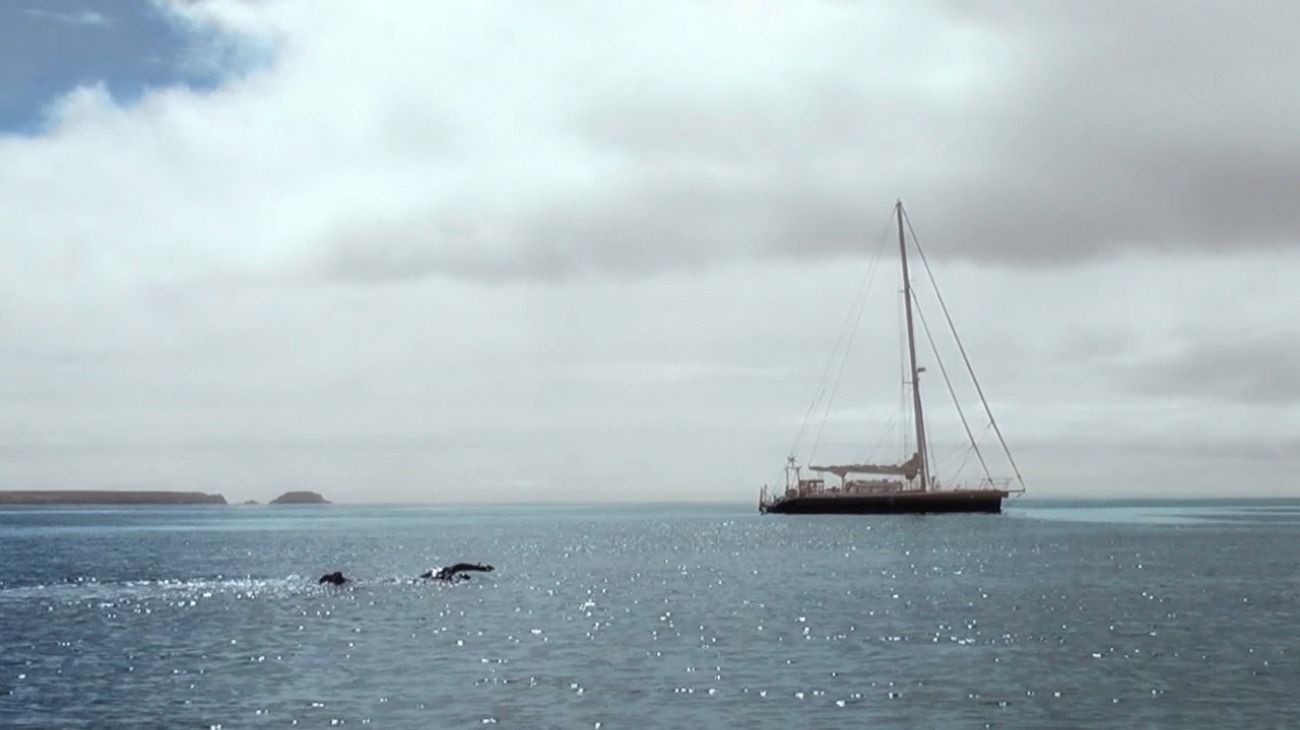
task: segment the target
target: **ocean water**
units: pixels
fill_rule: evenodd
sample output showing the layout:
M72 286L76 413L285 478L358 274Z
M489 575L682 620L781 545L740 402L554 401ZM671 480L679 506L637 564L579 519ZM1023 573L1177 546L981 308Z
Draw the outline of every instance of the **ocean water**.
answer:
M419 508L383 507L19 508L0 510L0 727L517 727L521 728L1160 727L1300 727L1300 502L1058 504L1021 500L1000 516L760 516L749 506ZM492 562L498 570L458 585L413 580L422 570L457 561ZM319 586L316 577L337 569L356 579L344 588Z

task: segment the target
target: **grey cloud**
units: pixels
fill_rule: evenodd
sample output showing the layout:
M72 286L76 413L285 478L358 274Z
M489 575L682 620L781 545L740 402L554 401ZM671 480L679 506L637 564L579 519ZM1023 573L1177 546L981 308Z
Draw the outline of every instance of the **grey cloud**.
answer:
M987 209L990 223L976 230L975 240L1042 241L1044 253L1053 249L1086 255L1120 246L1213 248L1296 245L1300 212L1291 203L1300 192L1300 147L1289 132L1300 119L1300 97L1292 92L1287 76L1300 58L1278 18L1296 15L1292 6L1257 4L1246 7L1184 3L1104 4L1093 5L1025 4L981 25L987 30L1025 41L1026 67L1010 98L986 118L992 184L971 199L968 209Z
M831 4L789 12L797 22L832 8L834 22L800 22L768 28L771 44L754 44L720 12L666 5L662 24L696 12L711 34L670 63L626 49L630 45L682 53L655 23L633 28L613 9L611 40L572 44L561 54L541 39L509 47L519 65L468 64L445 77L357 83L310 81L297 94L360 112L305 119L303 128L270 127L276 143L300 133L309 141L284 146L313 156L301 161L309 184L270 188L267 195L307 198L318 222L297 236L304 260L333 277L366 283L439 275L485 282L609 275L631 278L737 260L840 257L870 250L896 196L910 207L921 241L937 256L1015 266L1066 266L1134 249L1203 251L1300 245L1300 141L1300 99L1288 74L1300 61L1284 20L1298 12L1286 4L1223 5L1151 2L1145 3L921 4L885 13L867 6ZM212 42L240 50L214 54L226 67L247 68L234 57L283 54L257 82L231 83L231 97L309 68L300 43L234 26ZM222 188L231 219L249 221L254 236L275 237L274 226L261 221L267 196L248 202ZM250 178L298 173L259 161L280 159L270 152L252 162ZM345 155L328 149L344 140L359 144ZM359 165L367 170L364 183L348 183ZM461 59L453 43L442 61ZM316 187L335 204L317 204Z
M828 63L765 83L746 78L727 88L679 79L652 79L600 88L572 109L559 133L595 158L618 161L598 191L581 190L511 214L487 240L437 229L427 221L465 214L434 210L381 229L376 238L344 245L334 268L340 275L404 277L436 272L483 278L552 277L593 270L633 275L739 257L822 256L865 250L898 195L911 207L920 236L938 255L1016 265L1062 265L1134 248L1208 250L1300 244L1300 143L1291 131L1300 126L1300 101L1288 74L1300 65L1300 52L1277 18L1296 13L1288 5L1234 7L1170 3L1048 4L948 6L935 21L936 30L977 35L984 57L946 56L942 45L934 53L949 73L989 65L995 81L975 79L946 95L926 86L910 68L899 67L896 79L876 68L861 69L853 30L871 22L867 16L846 15L847 29L822 39Z
M1265 437L1256 439L1203 440L1185 444L1182 450L1184 456L1198 456L1209 459L1232 459L1268 463L1300 463L1300 438L1289 437Z
M1273 337L1199 342L1187 345L1175 354L1157 358L1132 368L1124 381L1128 388L1146 393L1179 396L1198 400L1267 405L1291 405L1300 403L1300 352L1293 338Z
M589 274L633 278L741 258L784 256L819 256L869 249L862 231L879 232L889 213L888 202L864 207L826 188L823 182L793 178L759 190L741 189L705 174L631 181L610 190L581 194L507 215L484 216L468 211L449 211L404 220L349 225L326 246L322 265L329 276L356 281L404 279L436 274L476 280L497 281L521 278L560 279Z

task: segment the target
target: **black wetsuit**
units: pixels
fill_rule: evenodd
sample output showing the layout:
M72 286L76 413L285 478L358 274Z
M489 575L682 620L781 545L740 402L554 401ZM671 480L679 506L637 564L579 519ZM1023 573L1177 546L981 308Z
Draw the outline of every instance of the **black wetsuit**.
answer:
M468 580L470 576L460 575L466 571L489 572L494 570L494 566L490 565L464 563L458 563L453 565L444 567L435 572L431 570L421 574L421 578L440 580L444 581L463 580Z

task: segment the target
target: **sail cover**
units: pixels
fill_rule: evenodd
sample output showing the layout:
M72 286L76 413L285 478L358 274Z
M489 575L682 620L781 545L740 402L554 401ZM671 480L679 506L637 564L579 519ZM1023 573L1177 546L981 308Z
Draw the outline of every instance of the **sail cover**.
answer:
M914 479L920 470L920 454L914 453L912 457L902 464L894 465L860 464L817 466L808 466L811 471L831 473L843 478L850 474L869 474L902 476L909 480Z

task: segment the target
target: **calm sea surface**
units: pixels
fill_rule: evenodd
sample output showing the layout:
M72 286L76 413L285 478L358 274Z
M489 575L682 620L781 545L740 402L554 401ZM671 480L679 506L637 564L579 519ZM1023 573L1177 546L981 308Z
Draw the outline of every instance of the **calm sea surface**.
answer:
M0 727L476 727L561 728L728 727L1300 727L1300 502L1051 504L1022 500L1000 516L760 516L749 506L430 508L335 507L0 509ZM497 571L454 586L411 579L430 567L463 560L493 563ZM345 588L319 587L316 577L337 569L357 579Z

